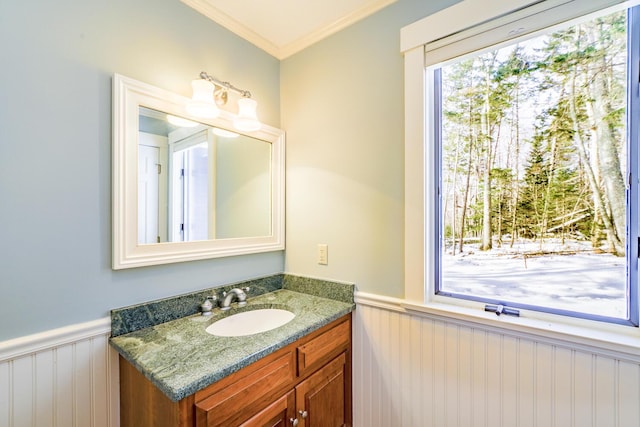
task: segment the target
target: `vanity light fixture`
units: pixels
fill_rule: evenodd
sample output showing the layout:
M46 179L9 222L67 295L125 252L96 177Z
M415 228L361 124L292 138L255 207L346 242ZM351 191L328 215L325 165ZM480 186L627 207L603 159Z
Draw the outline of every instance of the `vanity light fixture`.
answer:
M238 116L234 118L233 122L235 128L241 131L256 131L260 129L261 125L257 118L256 110L257 106L257 102L250 98L242 98L238 100L238 105L239 109Z
M195 127L199 125L199 123L180 117L168 114L167 115L167 120L169 123L179 127Z
M261 124L257 118L256 110L257 106L257 102L251 98L251 92L235 87L230 83L219 80L204 71L200 73L200 79L191 81L193 90L192 100L187 104L186 109L188 113L196 117L207 118L216 118L220 113L219 107L225 105L228 99L228 92L232 91L242 96L238 101L238 114L233 120L234 126L237 130L244 131L256 131L261 128Z
M215 88L214 84L206 80L198 79L191 82L193 92L191 101L186 106L186 110L189 114L199 118L215 118L220 114L220 110L214 101L213 96Z

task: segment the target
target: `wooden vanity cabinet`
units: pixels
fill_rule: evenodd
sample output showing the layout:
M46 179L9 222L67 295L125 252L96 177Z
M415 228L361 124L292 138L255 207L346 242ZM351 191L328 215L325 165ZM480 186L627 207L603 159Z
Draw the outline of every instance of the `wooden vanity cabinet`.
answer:
M349 314L273 353L178 402L173 402L122 357L120 361L121 415L121 427L231 427L235 426L250 427L333 427L352 426L351 392L351 314Z

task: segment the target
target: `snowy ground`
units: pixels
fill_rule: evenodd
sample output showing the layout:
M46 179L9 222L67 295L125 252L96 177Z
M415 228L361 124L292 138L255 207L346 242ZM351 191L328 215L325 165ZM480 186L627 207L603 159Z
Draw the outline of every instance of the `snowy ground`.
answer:
M503 301L516 301L568 310L581 311L593 314L623 318L627 318L626 299L626 261L624 257L618 257L608 254L597 254L592 251L589 242L571 242L564 245L557 241L549 241L541 248L546 252L563 252L572 254L526 255L540 251L540 244L533 242L523 242L516 244L510 249L508 244L487 252L478 250L476 245L466 245L464 253L455 255L446 254L443 258L443 289L447 291L491 297Z

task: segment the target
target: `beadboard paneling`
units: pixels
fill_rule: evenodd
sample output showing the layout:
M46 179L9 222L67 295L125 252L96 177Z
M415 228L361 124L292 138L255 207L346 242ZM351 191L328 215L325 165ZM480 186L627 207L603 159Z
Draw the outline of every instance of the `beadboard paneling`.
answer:
M354 427L418 426L423 427L528 427L581 427L585 426L608 427L640 427L640 364L586 351L492 331L404 312L390 304L370 304L359 301L354 316L353 374Z
M638 427L640 423L640 365L611 357L463 325L406 313L392 308L359 303L354 315L353 353L354 423L356 427L418 426L423 427L449 427L494 426L498 427L555 426ZM118 427L117 354L108 346L108 331L92 326L73 339L73 334L59 334L60 344L56 346L56 332L22 342L13 352L0 345L0 427L45 426Z
M0 427L114 427L119 425L118 370L118 354L108 344L110 328L107 320L74 326L0 343Z

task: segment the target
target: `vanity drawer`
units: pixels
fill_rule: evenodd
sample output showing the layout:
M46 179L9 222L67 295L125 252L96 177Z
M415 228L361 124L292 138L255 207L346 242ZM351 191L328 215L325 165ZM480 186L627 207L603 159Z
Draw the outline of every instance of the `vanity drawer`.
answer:
M295 375L295 364L293 348L285 348L214 384L196 393L195 405L196 425L209 427L237 425L246 420L258 408L265 406L285 390L293 386Z
M333 328L310 340L297 348L297 357L298 375L301 376L308 372L313 370L322 365L338 354L349 349L351 336L351 323L348 321L344 321Z

